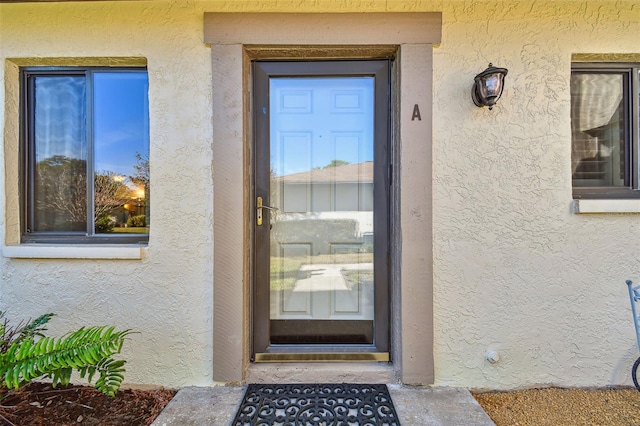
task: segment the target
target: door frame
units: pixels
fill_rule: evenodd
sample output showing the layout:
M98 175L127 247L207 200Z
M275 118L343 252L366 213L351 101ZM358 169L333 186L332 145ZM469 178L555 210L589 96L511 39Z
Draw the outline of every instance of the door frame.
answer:
M252 361L307 360L320 359L324 361L358 359L389 361L389 348L390 328L390 279L389 275L390 237L389 213L390 209L390 173L393 154L392 150L390 116L392 106L391 79L391 59L363 60L301 60L292 61L252 61L253 119L254 127L252 164L253 184L252 200L259 196L263 198L266 204L271 204L268 172L259 161L270 161L270 138L269 81L272 76L283 77L328 77L369 76L374 77L374 192L373 197L382 207L374 208L374 277L374 345L269 345L270 296L269 287L269 261L263 259L265 265L258 262L257 256L270 257L268 240L270 215L266 215L262 227L258 228L252 219L253 238L252 329ZM266 105L255 105L256 100L266 101ZM262 170L261 176L257 175L256 170Z
M214 381L227 382L289 381L358 381L376 383L430 384L434 381L432 205L432 151L433 47L441 43L442 13L204 13L204 40L211 49L212 113L214 263L212 273L213 278L212 371ZM392 122L394 143L397 148L392 190L397 203L393 210L392 234L398 235L392 243L392 301L391 324L393 331L391 349L395 361L385 368L382 363L282 364L250 364L250 285L251 281L250 234L251 179L249 175L251 158L250 65L253 59L321 58L386 58L395 56L396 96ZM415 115L416 105L420 109L419 119Z

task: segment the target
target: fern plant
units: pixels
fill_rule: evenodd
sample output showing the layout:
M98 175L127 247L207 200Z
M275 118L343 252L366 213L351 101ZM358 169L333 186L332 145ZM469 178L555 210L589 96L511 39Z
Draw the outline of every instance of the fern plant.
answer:
M95 385L96 389L113 397L124 379L125 361L112 359L113 355L120 353L126 336L131 333L131 330L116 331L112 326L84 327L58 338L47 337L43 334L46 325L54 314L45 314L26 324L21 323L14 327L9 326L3 312L0 312L0 384L15 389L37 378L50 378L54 387L60 383L64 385L69 384L73 370L79 371L81 378L86 378L90 384L97 373L98 375Z

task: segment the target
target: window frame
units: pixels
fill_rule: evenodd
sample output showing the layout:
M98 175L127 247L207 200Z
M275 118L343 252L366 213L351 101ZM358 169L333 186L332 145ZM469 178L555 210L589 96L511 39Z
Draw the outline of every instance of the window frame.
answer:
M639 128L640 116L640 63L588 62L573 62L571 68L571 77L575 74L601 74L610 73L623 75L624 91L623 95L626 99L625 106L625 126L624 131L626 155L625 162L625 177L629 182L628 186L613 187L599 186L574 186L572 181L572 191L573 199L640 199L640 182L639 178L640 160L640 132ZM571 141L573 145L573 135Z
M94 111L93 94L94 96L93 75L97 73L144 73L148 75L148 67L70 66L42 67L36 66L20 67L20 100L19 169L20 207L20 241L24 244L34 243L57 244L128 244L148 245L149 234L95 234L95 214L93 177L95 172ZM87 183L87 223L85 231L48 231L30 232L29 227L34 221L34 209L29 206L35 206L33 198L35 182L34 176L35 160L35 96L34 81L36 76L84 76L86 88L85 108L87 151ZM149 113L148 92L147 94L147 116ZM149 139L147 148L151 148Z

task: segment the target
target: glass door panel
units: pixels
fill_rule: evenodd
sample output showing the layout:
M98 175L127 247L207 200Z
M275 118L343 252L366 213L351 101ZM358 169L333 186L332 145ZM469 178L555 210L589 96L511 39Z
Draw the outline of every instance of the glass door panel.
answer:
M367 244L365 239L372 240L374 232L373 223L373 99L374 77L354 77L304 78L270 78L270 198L272 206L270 240L270 339L272 344L351 344L373 344L374 289L373 244Z
M389 61L342 61L338 62L254 62L255 143L254 147L256 203L254 237L254 353L281 351L388 351L388 204L389 194L388 155Z

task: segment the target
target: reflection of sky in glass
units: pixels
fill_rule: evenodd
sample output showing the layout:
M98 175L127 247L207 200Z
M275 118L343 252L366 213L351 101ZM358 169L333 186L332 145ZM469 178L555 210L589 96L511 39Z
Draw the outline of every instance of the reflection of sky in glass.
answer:
M35 79L36 96L35 103L35 148L36 162L55 156L65 156L69 158L87 160L85 101L86 95L85 76L40 76Z
M149 126L148 117L148 78L146 72L128 72L118 73L100 72L94 74L94 113L95 171L111 171L120 175L129 176L135 173L133 166L137 163L136 153L140 153L143 158L148 158L148 130Z
M373 115L374 77L286 77L288 78L270 78L270 111L271 167L276 176L293 174L327 166L334 160L339 160L354 164L373 160Z

